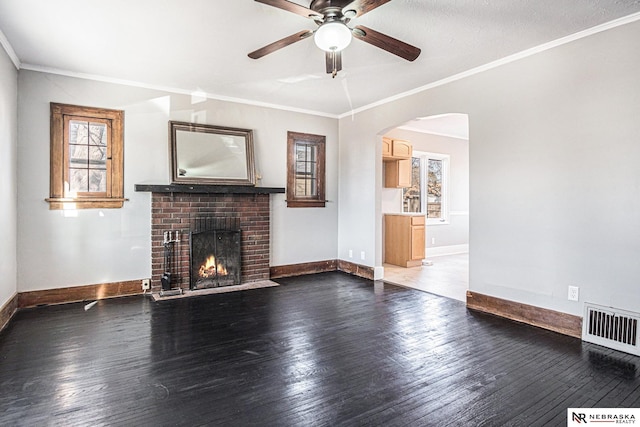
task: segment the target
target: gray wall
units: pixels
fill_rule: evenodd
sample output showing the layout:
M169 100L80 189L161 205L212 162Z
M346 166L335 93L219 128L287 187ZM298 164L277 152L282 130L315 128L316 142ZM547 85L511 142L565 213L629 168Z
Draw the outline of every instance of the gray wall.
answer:
M640 295L637 282L640 275L640 176L637 169L640 162L640 85L637 78L640 65L640 22L636 21L586 37L522 59L340 119L340 172L339 257L348 260L347 251L351 248L376 253L368 262L380 274L381 258L381 211L380 202L381 162L375 162L381 153L381 135L412 118L453 112L469 114L470 125L470 289L477 292L582 316L582 302L587 301L640 312ZM580 286L580 302L567 301L567 285ZM354 165L359 165L359 179L352 179Z
M464 251L468 248L469 238L469 141L462 139L424 133L403 129L395 129L384 135L391 138L407 140L411 142L414 151L418 151L450 155L449 192L449 220L448 224L427 225L426 230L427 237L426 242L426 256L439 255ZM387 189L382 187L382 212L400 212L402 201L402 189ZM436 243L431 243L434 238Z
M18 72L3 48L0 47L0 202L0 229L2 233L0 240L0 308L17 293L17 260L16 256L17 228L17 178L16 174L17 156L17 104Z
M287 208L282 194L272 196L271 265L284 265L337 258L337 206L338 128L336 119L214 100L192 103L191 96L22 70L19 77L18 214L18 290L25 291L139 279L150 277L150 193L136 193L133 185L140 183L166 184L170 182L168 151L168 120L176 120L253 129L257 172L263 177L258 185L286 187L286 139L288 130L325 135L327 143L327 198L332 201L326 208L298 209ZM49 102L119 109L125 110L125 197L130 199L122 209L97 209L70 211L51 211L44 200L49 194Z

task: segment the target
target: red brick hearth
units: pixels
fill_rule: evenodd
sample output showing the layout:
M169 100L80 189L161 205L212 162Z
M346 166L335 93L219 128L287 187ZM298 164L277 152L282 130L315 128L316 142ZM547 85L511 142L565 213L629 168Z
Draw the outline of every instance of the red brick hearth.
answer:
M189 233L195 218L203 216L227 217L238 218L241 231L241 283L245 283L269 279L270 275L270 193L281 191L270 191L265 194L245 194L241 193L223 194L207 194L187 192L156 192L151 189L138 189L145 186L137 185L136 191L151 191L151 244L152 290L157 291L161 289L160 279L165 270L164 260L165 250L163 244L165 231L179 232L180 241L175 244L172 272L175 277L173 287L190 288Z

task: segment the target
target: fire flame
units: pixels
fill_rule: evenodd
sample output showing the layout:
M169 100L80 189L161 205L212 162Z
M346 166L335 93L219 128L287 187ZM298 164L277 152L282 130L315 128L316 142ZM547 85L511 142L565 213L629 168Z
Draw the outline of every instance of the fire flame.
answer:
M215 256L211 255L207 259L204 264L202 264L199 270L199 276L203 278L207 278L215 276L217 272L217 276L224 276L228 274L226 268L221 264L216 266L216 261Z

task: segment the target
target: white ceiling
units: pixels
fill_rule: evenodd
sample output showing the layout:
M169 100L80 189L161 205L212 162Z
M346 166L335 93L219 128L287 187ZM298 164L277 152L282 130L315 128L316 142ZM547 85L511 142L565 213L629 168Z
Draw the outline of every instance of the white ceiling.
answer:
M98 1L76 0L0 0L0 41L14 51L21 68L129 82L184 92L203 92L217 98L239 100L337 116L514 54L640 11L640 0L394 0L353 21L353 25L361 24L421 48L423 53L411 63L356 39L343 53L343 69L334 80L325 73L324 55L309 38L257 60L249 59L246 53L304 29L315 29L315 23L298 15L248 0L120 0ZM309 6L310 0L295 0L298 4Z
M454 138L469 141L469 128L468 115L459 113L450 113L434 116L424 117L420 117L410 121L398 127L400 129Z

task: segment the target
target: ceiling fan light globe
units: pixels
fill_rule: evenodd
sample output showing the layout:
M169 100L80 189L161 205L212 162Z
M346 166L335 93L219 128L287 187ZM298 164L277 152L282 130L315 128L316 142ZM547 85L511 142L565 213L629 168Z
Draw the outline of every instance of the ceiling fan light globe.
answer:
M328 52L337 51L341 51L349 45L352 39L351 31L344 23L337 21L331 21L323 24L317 29L314 36L314 40L317 46L321 49Z

